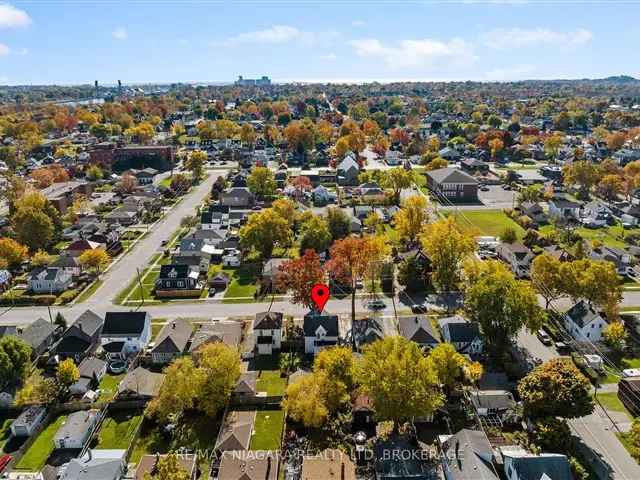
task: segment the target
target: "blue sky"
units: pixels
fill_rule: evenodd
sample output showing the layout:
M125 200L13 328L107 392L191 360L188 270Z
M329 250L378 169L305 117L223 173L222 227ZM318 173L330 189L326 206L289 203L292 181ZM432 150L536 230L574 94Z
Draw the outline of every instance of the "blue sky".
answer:
M268 75L277 81L506 80L537 78L580 78L627 74L640 77L640 30L637 26L640 4L635 0L458 0L388 0L179 0L19 0L0 4L0 84L67 84L90 83L97 78L101 83L169 82L197 82L232 81L239 73L247 77Z

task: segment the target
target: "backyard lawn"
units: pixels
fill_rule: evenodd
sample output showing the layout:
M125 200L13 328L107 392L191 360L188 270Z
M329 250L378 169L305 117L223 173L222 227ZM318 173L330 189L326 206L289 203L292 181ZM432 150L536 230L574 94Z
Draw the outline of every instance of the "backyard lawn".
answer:
M509 227L514 229L519 239L524 236L525 230L514 221L507 216L502 210L463 210L454 214L457 222L464 230L471 230L480 235L499 237L503 234L504 230Z
M54 449L53 437L62 424L65 420L67 416L61 415L53 422L48 425L37 437L34 442L17 464L15 468L23 471L36 472L40 471L45 464L48 458Z
M282 431L284 423L284 412L281 410L258 410L256 414L254 425L254 432L251 439L250 450L276 450L280 449Z
M116 394L119 383L124 378L125 374L114 375L107 373L102 378L99 385L99 389L101 390L100 395L97 401L100 402L110 402Z
M281 378L279 370L264 370L259 372L257 383L257 391L261 392L266 391L268 396L274 396L283 395L286 387L286 378Z
M161 428L151 422L147 421L143 424L141 432L136 441L129 462L138 463L141 457L146 454L167 453L184 447L193 450L210 450L215 444L220 426L220 419L211 419L207 417L198 415L190 415L181 419L172 436L163 435Z
M127 449L143 417L135 414L131 411L124 410L115 412L106 417L101 427L98 438L96 449L102 450L115 449Z

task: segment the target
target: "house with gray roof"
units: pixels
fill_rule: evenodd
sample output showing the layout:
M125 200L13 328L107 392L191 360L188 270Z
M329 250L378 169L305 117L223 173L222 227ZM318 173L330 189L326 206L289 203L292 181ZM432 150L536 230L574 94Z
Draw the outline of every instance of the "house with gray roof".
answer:
M66 418L63 423L54 435L53 440L56 449L82 449L90 438L92 432L98 420L99 414L98 410L92 410L86 411L82 410L69 414Z
M164 374L152 372L142 367L138 367L132 371L128 372L118 386L118 398L125 399L131 399L150 400L158 394L164 380Z
M226 416L217 438L214 450L219 453L227 451L243 451L249 449L250 442L254 424L256 413L255 411L229 411Z
M47 351L55 341L55 337L58 327L47 321L39 317L36 321L23 328L19 328L17 331L17 336L31 346L32 350L32 357L34 358L41 355Z
M494 457L492 447L484 431L463 429L452 435L440 435L438 439L442 467L446 480L498 480L500 477L493 463Z
M430 349L434 348L440 343L439 339L439 335L431 323L428 317L424 315L411 315L411 316L398 317L398 325L400 335L424 348Z
M454 345L457 351L464 354L481 354L484 348L484 341L478 324L470 321L458 315L439 319L438 322L442 335L443 340Z
M602 340L602 331L607 326L607 322L601 314L596 310L594 306L589 304L585 300L581 300L565 313L564 318L565 327L575 340L583 342L595 342Z
M13 435L17 437L30 437L42 423L45 420L47 412L45 406L30 406L21 412L21 413L12 423L10 428Z
M187 345L193 333L193 326L189 321L182 319L175 319L165 324L155 340L155 344L151 352L152 362L155 364L166 364L170 362L175 358L182 355L187 350Z
M441 199L445 198L449 201L455 203L474 203L478 201L478 182L474 177L459 169L447 167L426 172L427 182L427 186L432 193L435 194L437 198Z
M85 456L81 458L75 458L70 461L64 470L60 472L60 476L52 477L59 480L120 480L123 476L125 468L125 450L89 450Z
M38 294L56 294L69 289L72 283L72 275L63 268L53 267L39 267L31 271L28 277L28 287L31 292Z
M106 312L104 323L100 336L100 342L103 347L108 344L114 342L124 342L124 355L130 355L143 350L147 346L151 339L151 317L149 313L144 311L124 311L122 312Z
M351 186L358 185L358 178L360 171L360 167L355 154L352 152L348 152L343 159L337 166L337 181L340 186Z
M78 367L80 375L79 379L68 388L72 394L80 395L84 394L88 391L97 387L100 381L107 371L107 363L104 361L96 357L87 357L82 361Z
M64 333L61 339L54 347L54 353L60 357L60 359L73 358L77 364L86 356L94 351L99 344L99 337L105 320L90 310L87 310L76 319L76 320Z

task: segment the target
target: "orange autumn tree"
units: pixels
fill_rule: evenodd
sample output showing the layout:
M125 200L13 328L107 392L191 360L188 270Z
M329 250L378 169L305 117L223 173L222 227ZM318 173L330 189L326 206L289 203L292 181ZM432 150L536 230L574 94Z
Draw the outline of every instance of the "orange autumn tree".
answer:
M341 283L350 287L351 291L351 312L352 326L355 321L355 311L356 283L359 279L363 278L369 270L371 266L371 259L377 257L371 254L374 246L368 238L349 237L335 241L330 250L330 260L327 265L328 270L334 279Z
M313 308L314 304L310 296L311 288L316 284L324 282L325 276L325 272L318 254L312 249L307 249L300 258L287 261L280 265L277 280L278 289L288 291L292 293L292 303L303 305L310 309Z

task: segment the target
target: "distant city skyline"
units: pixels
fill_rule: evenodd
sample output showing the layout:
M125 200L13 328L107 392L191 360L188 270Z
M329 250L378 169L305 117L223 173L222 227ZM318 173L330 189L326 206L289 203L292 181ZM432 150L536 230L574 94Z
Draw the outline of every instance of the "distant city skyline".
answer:
M306 0L295 2L282 0L248 1L188 0L184 2L100 0L30 0L0 3L0 84L18 85L43 84L75 85L92 83L96 79L103 85L153 83L232 83L240 74L246 78L270 77L274 83L296 82L491 81L598 78L621 75L640 77L640 65L636 62L640 33L636 23L640 2L627 1L509 0L399 1L395 3L379 0L346 2Z

